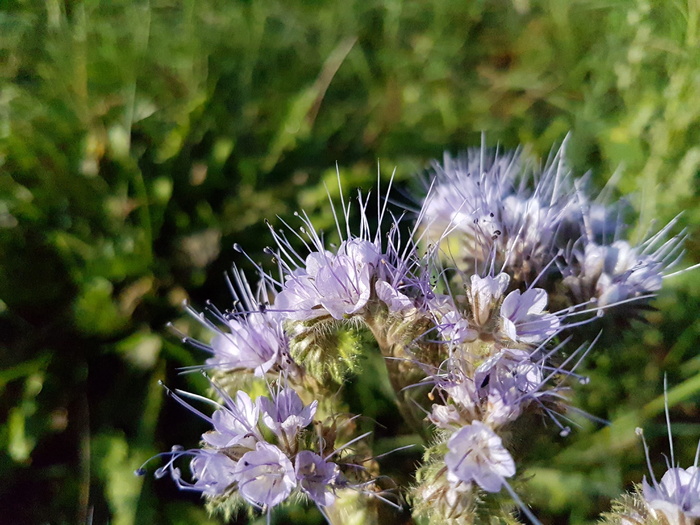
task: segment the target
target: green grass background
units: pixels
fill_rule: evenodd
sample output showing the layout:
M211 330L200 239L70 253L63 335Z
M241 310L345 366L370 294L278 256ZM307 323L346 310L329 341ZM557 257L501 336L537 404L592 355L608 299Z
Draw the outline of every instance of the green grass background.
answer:
M617 169L622 172L614 196L627 199L641 216L636 238L683 212L680 224L690 229L686 265L700 260L698 189L700 162L700 3L696 0L524 0L405 2L401 1L197 0L4 0L0 5L0 504L2 522L66 524L211 523L197 497L177 491L169 481L133 477L133 471L148 457L177 443L194 447L206 425L167 398L157 382L204 393L207 384L199 374L178 375L178 367L201 363L205 356L183 346L164 327L169 320L190 330L179 306L184 298L201 307L207 298L224 307L229 301L222 275L232 262L245 263L231 248L236 241L257 259L270 240L263 222L304 207L323 229L331 225L323 181L333 190L337 162L346 193L375 184L378 162L385 181L395 168L398 183L407 187L431 158L479 144L484 131L488 143L512 147L526 143L533 155L544 156L570 132L568 158L577 175L590 171L600 189ZM524 496L544 523L587 523L644 474L643 454L633 428L643 424L660 469L664 444L662 377L667 374L678 458L688 467L700 434L700 322L700 273L691 272L667 281L652 311L625 336L612 326L587 363L592 382L576 389L576 405L613 422L608 428L586 421L565 440L549 427L531 459L532 490ZM347 391L359 410L385 424L374 442L379 451L412 438L396 434L390 397L382 386L380 368L368 363L367 371L349 383ZM277 523L320 523L317 512L295 506L274 517ZM400 464L409 467L419 454L407 455Z

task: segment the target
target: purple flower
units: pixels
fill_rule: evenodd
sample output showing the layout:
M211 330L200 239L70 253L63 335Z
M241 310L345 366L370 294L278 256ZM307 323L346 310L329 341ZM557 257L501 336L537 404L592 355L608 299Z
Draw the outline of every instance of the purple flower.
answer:
M676 462L670 425L666 380L664 380L664 387L665 409L670 450L670 458L666 458L667 470L658 483L653 472L649 455L649 451L642 428L636 428L636 433L642 438L647 464L651 478L652 484L647 483L646 477L643 478L642 489L643 498L653 517L661 522L675 524L695 523L700 516L700 470L698 463L700 456L700 442L695 457L694 464L686 469L680 468Z
M237 391L235 402L229 397L225 398L226 404L215 411L211 418L214 429L202 435L202 439L209 445L220 449L240 445L252 448L257 440L261 439L257 426L260 412L258 405L252 402L248 394L242 391Z
M700 468L693 466L686 469L680 468L670 468L662 477L659 483L654 482L654 487L648 484L645 477L643 481L643 495L647 503L653 510L658 511L665 515L670 523L684 523L679 517L694 518L700 518Z
M371 283L374 268L369 264L363 263L349 256L339 255L319 270L315 277L315 285L319 295L321 304L330 315L336 319L343 319L358 312L365 307L371 296Z
M297 454L295 461L295 467L296 477L303 491L319 506L328 506L334 503L335 499L335 495L333 489L336 480L340 474L338 467L335 463L327 462L320 456L310 451L302 451Z
M652 255L641 255L625 241L616 241L611 246L586 245L580 279L591 282L595 288L595 294L601 306L612 304L631 298L657 291L661 288L664 264Z
M472 416L470 420L475 418L480 405L480 398L472 378L467 378L461 370L456 370L446 378L436 377L435 381L438 386L447 393L449 397L459 408L461 413L465 411ZM445 416L451 416L448 412Z
M498 378L499 383L503 383L523 393L532 392L540 386L542 381L542 375L540 367L531 361L531 356L529 352L517 349L502 349L479 366L475 371L474 380L477 385L483 385L489 376Z
M453 434L447 443L449 451L445 457L445 463L448 469L447 479L454 484L461 482L474 482L488 492L498 492L504 483L506 477L512 477L516 471L514 462L508 451L503 447L501 438L481 421L474 421L469 425L465 426Z
M274 507L286 499L296 487L297 484L293 465L284 453L276 446L263 442L258 442L255 450L245 453L238 462L234 471L234 475L238 482L238 491L245 499L254 505L264 507Z
M253 292L244 274L234 266L230 276L227 275L228 284L233 296L234 306L232 310L221 311L215 306L209 303L202 314L191 307L186 307L187 312L206 328L215 333L209 345L181 334L183 341L190 344L196 348L210 352L213 356L206 361L207 366L203 368L227 371L242 369L254 370L255 375L262 377L274 367L291 367L291 362L288 356L288 341L282 325L284 318L277 313L268 311L265 306L274 295L273 291L268 288L264 279L258 284L256 293Z
M292 319L299 320L308 320L327 314L340 320L357 313L365 307L371 296L372 282L380 256L374 243L360 239L353 239L342 243L335 255L327 251L321 252L313 252L307 256L305 268L298 269L288 275L285 281L283 290L278 294L274 307Z
M382 256L380 248L374 243L361 238L352 238L343 242L338 249L337 256L346 256L353 261L356 266L364 266L369 265L374 267L378 266L379 261Z
M479 366L475 372L474 379L478 389L479 398L488 400L484 411L484 421L496 426L515 420L521 413L525 405L539 395L538 391L543 385L542 366L531 361L529 353L521 350L505 349L500 351Z
M471 328L467 319L463 317L461 312L455 307L442 315L438 329L447 342L454 344L459 344L476 340L480 332Z
M293 443L299 430L310 424L316 411L318 401L313 401L310 405L305 406L296 392L290 388L284 388L274 395L272 400L266 397L258 397L258 405L263 414L263 422L290 447Z
M226 370L240 368L254 369L256 376L263 376L273 365L277 363L282 349L286 348L286 342L279 315L273 312L266 313L253 313L244 318L234 318L226 320L230 333L217 333L212 340L211 346L215 356L207 360L207 364Z
M191 485L191 489L199 491L208 496L217 496L223 494L236 480L234 473L236 466L236 462L224 454L210 449L203 449L198 451L191 460L190 467L195 482Z
M549 200L542 192L543 187L546 193L554 190L547 187L552 182L544 180L536 187L534 196L528 198L518 195L510 195L503 201L501 215L501 234L498 239L503 246L504 259L510 270L519 280L527 280L527 277L539 274L555 256L557 249L556 240L564 218L575 201L568 192ZM580 232L570 232L574 239L580 236ZM578 224L583 227L583 220Z
M479 332L471 327L469 321L455 303L455 299L450 295L438 295L432 294L425 302L427 308L433 316L438 332L446 342L457 345L466 342L470 342L475 340L479 337Z
M308 275L304 269L298 269L286 276L282 291L278 294L274 303L274 308L288 318L294 320L309 320L326 315L328 314L322 307L319 293L316 288L314 278Z
M388 196L378 198L378 219L368 218L369 198L358 195L360 218L359 234L352 233L349 223L350 208L341 197L342 214L333 209L338 234L341 240L337 249L327 250L324 240L305 213L296 214L303 221L302 236L291 230L306 246L308 253L299 254L283 232L269 227L278 250L267 250L276 257L283 278L280 282L268 274L264 277L280 290L273 307L288 319L299 321L311 321L330 316L338 321L365 314L369 303L376 300L383 301L392 313L404 312L415 307L408 291L423 283L425 276L415 277L412 272L420 266L412 233L403 243L399 224L402 218L391 217L388 233L382 231L388 206ZM376 221L379 225L373 234L369 226Z
M518 173L519 154L490 155L484 149L471 149L456 159L445 153L442 165L437 162L433 163L434 181L423 205L422 222L438 239L447 232L455 229L475 237L484 236L490 238L498 228L493 212L501 201L512 189L513 182Z
M394 286L383 280L377 280L375 284L375 291L378 299L385 303L389 311L393 313L397 313L406 312L415 309L414 302L408 297L399 291Z
M304 268L298 268L287 274L283 287L275 302L275 308L293 320L309 320L326 315L342 320L359 313L365 308L372 297L373 288L378 299L384 302L391 312L400 312L415 308L412 300L399 291L399 287L392 283L401 281L408 271L404 264L396 253L382 254L376 243L359 238L351 238L340 245L336 254L326 251L313 252L307 256Z
M534 288L521 293L518 289L509 294L502 303L500 312L503 332L511 341L531 344L543 342L556 334L560 327L559 319L555 315L543 312L547 305L547 293L544 289Z
M686 237L684 232L672 237L668 238L670 232L676 224L676 218L658 232L637 246L633 246L627 241L617 240L611 244L599 244L597 240L584 237L570 249L564 252L563 263L559 264L566 285L576 300L584 302L594 299L598 307L611 306L635 299L642 300L660 289L663 279L678 262L683 254L683 243ZM615 238L619 237L619 232L615 231Z
M225 454L216 450L206 448L204 449L185 450L180 446L173 446L170 452L158 454L145 462L143 466L136 471L135 475L142 475L146 472L145 465L155 458L168 457L168 462L163 466L157 469L154 474L155 478L159 479L169 473L174 481L180 489L199 492L207 496L217 496L225 493L237 480L234 473L237 462ZM190 469L194 482L190 482L183 479L180 468L175 466L175 462L184 457L190 457Z

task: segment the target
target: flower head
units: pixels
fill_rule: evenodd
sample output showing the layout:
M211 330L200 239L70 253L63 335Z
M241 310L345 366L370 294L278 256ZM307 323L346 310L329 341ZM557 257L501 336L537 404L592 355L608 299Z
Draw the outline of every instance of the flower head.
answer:
M205 368L220 372L228 372L240 369L252 370L256 376L262 377L275 366L278 370L293 368L295 364L289 359L288 340L283 327L283 317L267 308L268 301L274 297L274 292L266 286L264 279L259 282L257 292L253 292L244 274L234 266L231 272L231 277L227 276L228 284L233 296L234 308L223 312L209 302L203 313L199 313L191 307L186 307L187 312L207 329L215 334L209 344L195 340L181 334L183 341L208 352L213 355L206 362Z
M189 450L175 445L171 451L154 456L169 458L167 463L155 471L157 479L169 473L179 488L199 492L209 498L227 498L236 492L250 504L268 511L285 500L296 491L302 492L321 508L335 503L337 489L350 487L386 501L380 494L366 488L374 482L365 477L356 485L350 484L341 473L338 463L344 463L358 470L363 467L339 458L340 452L367 436L369 432L352 439L334 450L337 430L334 422L332 430L321 425L319 436L327 436L316 443L299 437L299 431L310 424L315 413L317 401L305 406L293 389L286 387L273 392L271 398L261 396L254 403L246 392L238 391L235 400L213 383L214 387L223 399L223 405L207 400L218 407L210 418L186 402L180 395L204 401L203 397L179 391L169 392L173 398L213 425L214 429L202 435L202 448ZM180 458L188 458L192 481L184 480L180 468L174 465ZM260 427L264 423L274 434L274 438L262 432ZM145 471L143 467L136 473L141 476Z
M214 356L207 360L207 364L226 370L240 368L251 369L255 371L255 375L262 376L279 361L281 351L286 345L285 337L282 329L281 320L278 314L271 312L269 313L254 313L245 318L230 318L225 321L229 331L216 334L212 340L211 345Z
M402 242L399 225L401 218L392 217L386 235L382 231L388 203L388 194L378 199L378 226L374 234L370 230L368 212L369 198L359 193L360 227L358 233L352 232L349 223L350 205L341 200L342 214L334 214L340 242L337 248L327 247L322 234L317 231L306 213L296 214L304 224L299 235L290 226L289 230L306 246L306 253L299 254L284 232L269 227L277 248L266 250L275 256L282 278L278 280L269 275L264 276L279 290L273 308L287 319L295 321L312 321L323 318L342 320L365 314L368 304L376 299L385 303L390 312L401 312L414 308L413 302L405 292L412 286L415 279L410 273L417 263L412 234L407 242Z
M235 401L229 397L225 397L225 405L215 411L211 419L214 429L202 435L204 442L213 447L221 449L238 445L253 446L257 440L261 439L258 427L258 423L260 411L257 404L252 401L247 393L238 390Z
M429 236L436 241L453 238L458 241L461 270L475 272L488 266L491 261L518 282L530 282L537 276L550 268L550 263L565 244L581 236L584 228L583 211L586 207L585 197L577 191L570 172L564 164L562 147L542 170L533 170L524 165L519 151L509 153L491 152L484 145L479 149L470 150L455 159L446 154L443 164L434 164L429 191L425 199L420 219ZM561 233L565 228L566 234L563 239Z
M560 327L559 319L554 315L545 312L548 298L545 289L533 288L522 293L518 290L512 291L503 301L500 312L503 331L511 341L532 344L541 343L556 334Z
M618 239L619 231L615 232L615 241L609 244L593 238L589 235L582 237L569 249L564 252L563 262L558 263L563 277L563 283L569 290L574 299L581 303L589 302L599 307L616 306L632 302L633 305L642 303L661 288L662 281L678 263L684 253L683 246L686 237L685 230L674 236L669 235L678 221L677 217L656 233L637 245L625 240Z
M626 241L616 241L611 245L586 244L582 254L577 254L578 272L566 281L584 300L595 296L602 307L651 293L660 290L665 265L662 259L652 254L642 254Z

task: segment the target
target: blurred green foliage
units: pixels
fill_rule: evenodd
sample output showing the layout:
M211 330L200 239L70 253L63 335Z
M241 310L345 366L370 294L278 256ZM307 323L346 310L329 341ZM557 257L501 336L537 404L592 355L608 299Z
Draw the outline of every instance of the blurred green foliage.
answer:
M331 225L323 181L333 190L337 162L346 192L376 182L377 159L385 176L395 169L398 182L405 185L433 157L479 144L482 131L490 143L513 147L523 142L539 157L570 133L568 156L578 174L591 170L600 187L617 170L622 169L613 199L625 195L642 214L637 239L683 210L682 225L690 228L688 264L700 259L698 188L700 157L700 5L696 1L592 0L520 0L412 2L368 0L343 2L252 0L5 0L0 6L0 507L8 523L211 523L197 498L179 492L168 482L132 476L146 458L177 443L193 447L204 428L201 421L166 400L157 380L203 393L207 383L197 374L177 375L177 367L201 363L204 356L183 347L163 328L169 320L185 325L179 305L185 298L200 306L207 298L226 306L228 299L221 275L236 257L231 247L236 241L257 258L269 239L263 221L304 207L322 228ZM668 373L678 456L689 462L700 432L699 278L693 272L670 279L647 323L620 340L606 339L589 359L590 384L577 389L576 404L614 424L607 427L585 421L568 439L547 436L533 460L537 492L527 495L544 523L588 522L644 471L633 428L644 424L656 455L663 449L661 371ZM381 451L412 437L393 435L395 410L375 371L351 379L347 394L375 392L369 414L387 427L377 429L376 448ZM276 522L319 523L316 511L290 507ZM392 460L409 469L421 453Z

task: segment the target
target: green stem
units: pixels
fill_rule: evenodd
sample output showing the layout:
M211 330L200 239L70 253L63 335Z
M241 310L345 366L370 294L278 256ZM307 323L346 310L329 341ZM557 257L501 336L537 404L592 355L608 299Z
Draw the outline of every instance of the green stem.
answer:
M431 343L417 343L431 329L432 321L416 311L406 316L400 318L392 316L380 311L373 311L366 316L365 321L376 340L383 355L391 384L396 395L398 408L405 421L427 441L429 437L422 407L428 405L427 387L416 387L425 377L425 373L418 363L423 362L431 366L440 352L437 346Z

